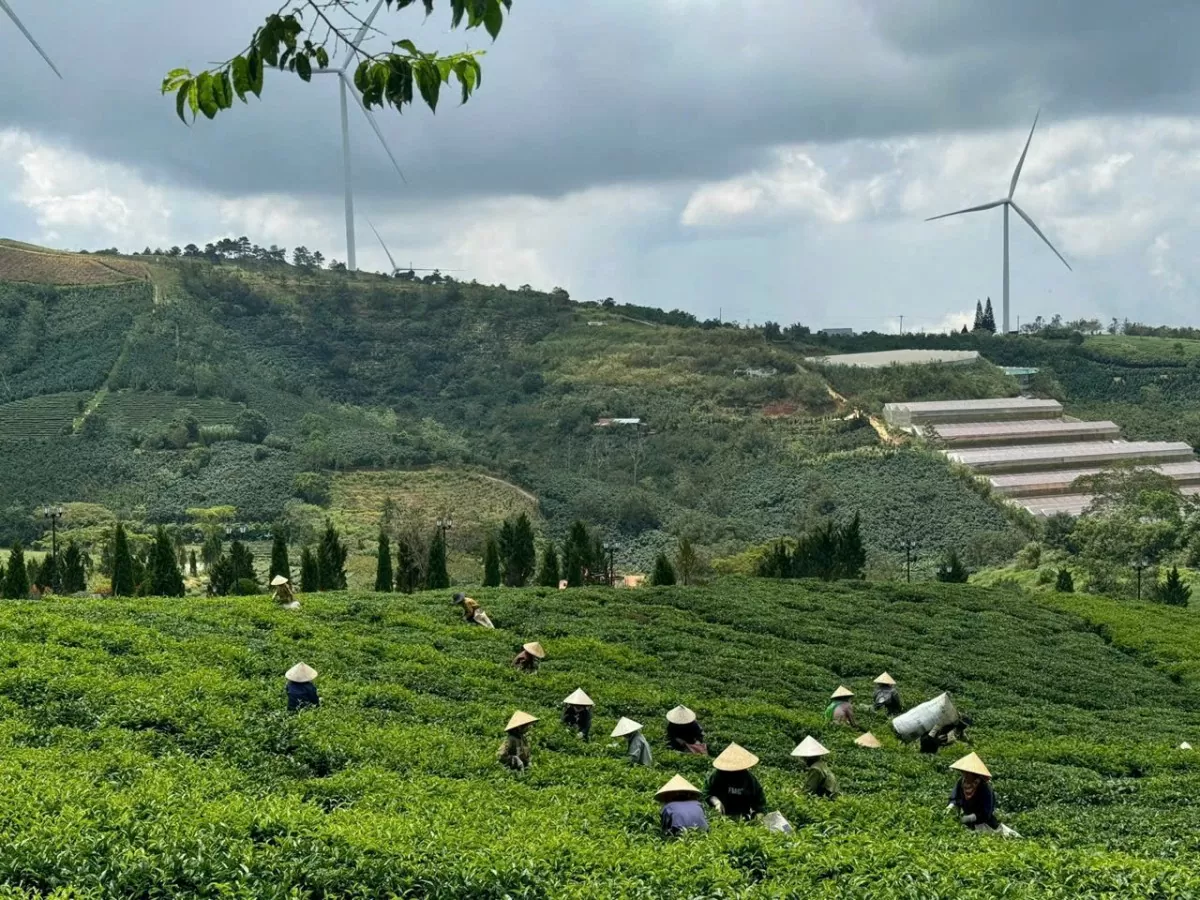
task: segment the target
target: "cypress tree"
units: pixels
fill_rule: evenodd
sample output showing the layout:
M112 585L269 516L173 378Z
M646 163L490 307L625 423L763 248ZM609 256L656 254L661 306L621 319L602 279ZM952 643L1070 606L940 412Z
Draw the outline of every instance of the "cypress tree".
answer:
M676 578L674 568L664 552L660 552L656 557L650 583L655 586L673 586L676 582Z
M341 541L338 533L330 521L326 521L326 529L321 538L317 550L317 563L321 591L334 591L345 590L347 586L345 566L348 551Z
M426 582L426 588L430 590L446 589L451 585L447 569L446 546L442 530L438 528L430 544Z
M379 536L377 555L377 567L374 591L379 592L390 592L393 588L393 573L389 539L386 533L381 532Z
M396 590L406 594L412 594L420 588L420 568L416 553L410 540L402 536L398 540L397 547L396 570Z
M269 580L281 575L290 581L291 576L286 537L282 530L276 529L272 546Z
M235 539L230 546L228 557L233 568L233 574L235 583L245 580L256 581L256 577L254 569L254 559L253 554L245 544Z
M1158 600L1167 605L1185 607L1189 604L1191 588L1182 581L1177 566L1173 566L1163 583L1156 586L1155 593Z
M320 574L316 557L310 548L306 547L302 551L300 566L301 570L301 581L300 588L301 592L308 593L320 591Z
M489 536L488 543L495 544L497 575L496 585L489 585L487 549L485 544L485 567L484 586L499 586L501 574L505 586L515 586L515 547L514 528L511 520L505 520L502 524L497 541Z
M689 539L686 535L680 538L676 556L675 565L676 571L684 586L688 586L695 573L698 563L698 559Z
M838 552L838 577L850 579L861 579L865 576L866 554L862 540L859 515L857 512L851 521L840 529Z
M41 588L54 588L56 581L56 577L57 561L53 554L47 554L39 565L36 577L30 580L34 584Z
M217 595L224 596L233 592L237 582L235 575L234 566L229 555L223 553L215 562L208 566L207 570L212 592Z
M198 569L197 558L195 550L191 550L189 554L188 567L189 573L191 577L196 577L198 574Z
M185 592L182 574L179 569L176 550L170 537L161 525L156 530L154 546L151 553L151 565L149 591L152 596L169 597L183 596Z
M63 570L61 578L61 589L64 593L71 594L87 591L86 574L82 554L74 541L70 541L64 553L63 562Z
M538 572L536 581L539 586L557 588L560 579L558 555L553 542L547 542L543 551L541 566Z
M500 550L495 539L489 534L485 545L483 586L488 587L498 587L501 583L501 575ZM507 521L504 527L508 528Z
M977 300L977 303L972 331L981 331L984 327L984 315L982 303Z
M130 552L125 531L122 524L118 523L115 530L114 540L112 574L112 595L126 597L134 595L136 585L134 577L134 562Z
M1069 570L1064 567L1058 570L1055 586L1055 591L1061 593L1074 593L1074 587L1073 578Z
M26 560L27 581L30 586L38 585L41 572L41 564L34 558L31 557Z
M984 330L994 334L997 328L990 297L988 297L984 308L982 326Z
M3 587L3 596L7 599L26 599L29 595L29 582L27 568L21 543L19 541L14 543L11 549Z
M516 587L524 587L534 575L537 561L533 527L528 515L523 511L517 518L513 527L513 548L509 571L510 585Z
M582 521L577 520L571 527L563 549L561 575L567 582L567 587L581 587L584 582L584 571L590 566L591 543L587 528Z

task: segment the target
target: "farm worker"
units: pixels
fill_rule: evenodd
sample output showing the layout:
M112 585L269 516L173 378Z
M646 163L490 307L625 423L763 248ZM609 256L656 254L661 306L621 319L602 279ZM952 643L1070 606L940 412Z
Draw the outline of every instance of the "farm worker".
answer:
M531 673L536 672L540 662L546 655L543 646L538 642L523 643L522 649L513 660L513 665L521 671Z
M506 727L506 736L499 747L497 758L502 764L511 769L522 771L529 767L531 763L530 745L526 735L531 727L539 719L518 709L511 717Z
M897 715L902 712L902 704L895 680L885 671L874 680L875 688L872 710L884 709L892 715Z
M935 727L920 737L919 746L920 753L935 754L942 748L961 741L970 743L966 737L966 727L971 724L970 718L960 714L957 720L943 726Z
M575 731L580 739L586 742L590 740L590 730L592 722L592 708L595 702L580 688L578 688L563 700L564 707L562 717L563 724Z
M696 714L685 706L680 705L669 711L666 716L667 721L666 734L668 748L682 752L708 756L708 750L704 740L703 730L697 721Z
M487 614L482 610L477 602L460 592L455 595L453 603L457 605L462 605L464 612L464 621L468 624L479 625L494 630L494 626Z
M855 694L846 686L839 686L831 696L831 700L824 713L825 720L840 725L848 725L857 729L858 727L850 700Z
M971 753L952 764L949 768L963 772L952 793L947 810L958 810L962 824L966 827L981 833L999 832L1006 837L1020 837L1014 830L1000 824L995 815L995 801L991 783L991 773L976 753Z
M731 817L749 819L764 812L766 804L765 795L759 782L749 770L759 762L759 758L733 742L713 762L714 770L706 780L705 793L709 802L717 811Z
M813 796L833 798L837 796L839 792L837 779L823 759L830 751L811 736L807 736L792 752L792 756L799 757L806 765L805 779L803 785L805 792Z
M275 601L285 608L292 609L299 608L299 604L290 586L288 579L282 575L277 575L269 582L274 589L273 594Z
M319 706L319 699L317 691L313 683L319 674L316 670L302 662L298 662L285 673L287 700L287 707L289 711L296 711L303 708Z
M702 792L677 773L655 793L655 797L661 805L660 821L664 836L677 836L687 830L708 831L708 822L700 799Z
M649 767L653 765L650 747L641 730L643 726L639 723L626 717L621 717L610 736L615 737L626 737L628 744L628 757L631 765Z

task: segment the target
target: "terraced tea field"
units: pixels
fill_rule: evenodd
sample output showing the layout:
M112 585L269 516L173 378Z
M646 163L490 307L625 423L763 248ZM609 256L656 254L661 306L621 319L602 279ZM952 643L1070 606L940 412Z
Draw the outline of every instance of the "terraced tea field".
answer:
M139 263L112 257L101 257L43 250L0 240L0 281L54 285L77 285L81 286L104 285L133 280L145 280L148 276L146 268Z
M60 436L70 431L74 418L80 414L80 403L86 403L91 394L80 392L45 395L0 405L0 441L18 441L33 438L51 438Z
M105 397L99 407L99 412L113 424L127 428L142 428L155 421L166 423L173 420L177 412L184 410L195 416L201 425L233 424L238 414L244 409L244 405L225 400L189 397L182 397L175 394L124 390L110 393Z

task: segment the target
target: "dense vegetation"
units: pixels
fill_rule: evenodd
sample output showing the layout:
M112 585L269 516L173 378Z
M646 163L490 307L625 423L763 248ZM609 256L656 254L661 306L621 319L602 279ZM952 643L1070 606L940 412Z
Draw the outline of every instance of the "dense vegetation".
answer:
M708 588L574 591L500 590L475 594L500 628L493 632L461 625L447 593L383 598L373 595L306 596L299 612L276 609L265 599L14 602L0 608L0 797L2 801L0 877L11 895L266 897L368 896L585 898L705 896L1040 897L1184 897L1199 891L1191 798L1200 786L1199 764L1173 747L1200 732L1200 688L1185 670L1182 679L1121 651L1122 625L1098 635L1089 621L998 592L958 586L822 585L733 580ZM852 733L825 724L821 714L831 688L844 681L865 698L872 678L886 667L910 703L947 689L974 719L974 745L995 773L1000 816L1026 836L1020 842L980 838L943 814L953 755L923 756L898 744L860 702L859 716L885 743L881 752L855 748ZM652 792L677 770L699 784L708 762L662 750L664 712L681 701L697 711L715 751L735 740L757 753L770 809L780 809L798 830L794 836L772 835L759 825L717 821L707 836L663 842ZM655 769L633 769L602 739L585 745L557 723L562 698L581 685L596 701L597 733L625 714L643 723L656 755ZM844 795L833 803L804 797L790 749L810 732L828 746ZM494 756L504 721L518 706L535 714L533 770L519 777L499 769ZM300 658L319 669L322 708L291 716L283 712L283 672ZM1144 607L1136 615L1197 658L1200 630L1188 612ZM550 655L536 676L520 675L508 663L522 641L541 640ZM1106 600L1062 596L1093 621L1121 612Z

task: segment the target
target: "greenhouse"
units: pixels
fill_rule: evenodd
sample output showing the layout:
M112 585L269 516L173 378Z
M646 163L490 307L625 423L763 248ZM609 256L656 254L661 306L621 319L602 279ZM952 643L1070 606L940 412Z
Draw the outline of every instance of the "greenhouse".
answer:
M1093 466L1108 466L1125 461L1142 461L1151 462L1195 459L1192 448L1184 442L1124 441L1110 441L1021 447L987 448L945 451L948 458L981 473L1025 472L1043 469L1060 469Z
M978 351L934 350L903 349L899 350L844 354L807 358L808 362L831 365L842 365L867 368L882 368L892 365L918 365L933 364L954 365L971 364L981 357Z
M1077 442L1086 440L1111 441L1120 439L1120 428L1111 421L1090 422L1047 419L1028 421L945 424L930 426L933 436L949 447L973 447L1060 442Z
M1035 516L1044 517L1060 514L1079 516L1085 511L1094 499L1093 495L1081 494L1024 498L1012 500ZM1200 485L1188 485L1180 489L1185 496L1194 496L1200 494Z
M1099 474L1103 469L1098 467L1015 474L993 475L988 480L994 493L1012 498L1068 494L1074 481L1081 477ZM1142 467L1141 471L1151 471L1171 478L1182 485L1200 484L1200 460L1187 462L1169 463Z
M884 405L884 418L890 426L901 428L949 423L965 423L1055 419L1061 418L1063 409L1059 401L1017 397L964 400L889 403Z

